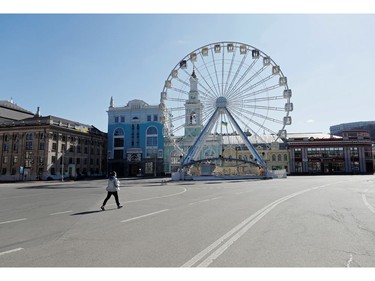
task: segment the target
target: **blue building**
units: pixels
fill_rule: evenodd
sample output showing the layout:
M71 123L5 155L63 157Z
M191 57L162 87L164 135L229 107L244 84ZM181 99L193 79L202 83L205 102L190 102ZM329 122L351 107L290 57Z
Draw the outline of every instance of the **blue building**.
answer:
M162 114L159 105L150 105L143 101L136 99L128 102L126 106L115 107L113 98L111 98L108 114L108 169L116 171L119 177L148 176L164 176L163 165L163 150L164 146L163 139L163 126L160 121Z

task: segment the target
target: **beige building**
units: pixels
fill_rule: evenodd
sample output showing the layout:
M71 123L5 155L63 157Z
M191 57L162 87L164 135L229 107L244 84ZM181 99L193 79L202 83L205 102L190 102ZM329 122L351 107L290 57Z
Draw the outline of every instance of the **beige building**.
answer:
M76 178L88 176L102 176L106 174L107 164L107 135L91 125L87 125L53 116L40 117L37 113L34 117L21 120L0 122L0 181L42 180Z
M10 101L4 100L0 100L0 122L5 122L10 121L21 120L26 118L30 118L34 116L34 113L30 112L31 111L26 110L14 103L15 102L11 99Z

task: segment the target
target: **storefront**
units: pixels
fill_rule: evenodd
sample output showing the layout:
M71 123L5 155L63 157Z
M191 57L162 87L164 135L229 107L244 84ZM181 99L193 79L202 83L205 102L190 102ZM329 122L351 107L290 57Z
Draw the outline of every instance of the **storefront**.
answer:
M290 174L308 174L312 175L317 174L360 174L373 173L372 141L368 132L360 129L355 131L344 131L342 137L320 134L302 134L291 136L288 140L288 144L290 156Z

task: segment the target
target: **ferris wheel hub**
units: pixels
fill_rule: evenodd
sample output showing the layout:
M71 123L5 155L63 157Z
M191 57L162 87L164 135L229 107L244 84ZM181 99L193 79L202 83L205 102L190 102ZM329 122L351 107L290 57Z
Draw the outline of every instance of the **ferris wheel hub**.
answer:
M226 98L222 96L220 98L219 96L216 100L216 107L219 108L223 108L227 107L227 102L228 104L227 98Z

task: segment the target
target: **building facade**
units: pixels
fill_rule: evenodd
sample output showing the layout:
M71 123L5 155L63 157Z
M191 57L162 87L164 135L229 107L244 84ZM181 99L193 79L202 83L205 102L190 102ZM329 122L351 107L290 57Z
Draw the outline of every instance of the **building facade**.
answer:
M38 113L33 117L18 121L0 122L0 181L10 181L41 180L74 178L86 176L101 176L106 174L106 134L92 126L79 123L53 116L40 117Z
M373 167L372 142L368 131L360 130L342 131L342 137L329 135L313 134L289 136L288 143L290 158L290 174L294 175L303 174L359 174L374 173Z
M107 153L109 170L113 170L117 172L118 176L124 177L141 176L164 176L163 163L164 146L163 139L163 126L160 122L161 112L159 105L150 105L143 101L136 99L128 102L126 106L115 107L113 98L111 98L110 105L108 111L108 149Z
M338 136L342 136L343 131L354 130L364 130L368 131L373 142L374 140L375 142L375 121L360 121L358 122L352 122L340 124L338 125L330 126L330 134L336 135Z

